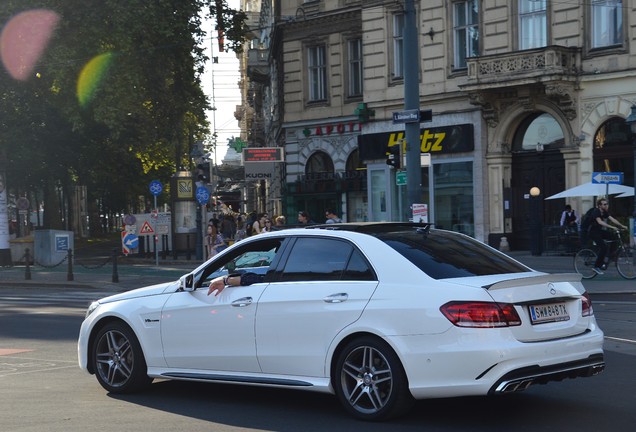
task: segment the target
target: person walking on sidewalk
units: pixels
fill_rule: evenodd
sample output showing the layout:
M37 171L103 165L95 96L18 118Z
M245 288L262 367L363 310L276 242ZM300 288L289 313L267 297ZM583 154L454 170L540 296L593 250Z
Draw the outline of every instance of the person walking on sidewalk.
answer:
M602 198L597 201L597 205L592 214L592 223L589 232L589 239L593 240L597 246L598 250L597 258L593 270L599 275L603 274L603 267L605 258L608 253L608 247L604 240L610 240L613 238L609 231L610 230L620 231L619 229L609 224L608 221L622 229L627 229L627 227L623 225L609 214L609 204L606 198Z

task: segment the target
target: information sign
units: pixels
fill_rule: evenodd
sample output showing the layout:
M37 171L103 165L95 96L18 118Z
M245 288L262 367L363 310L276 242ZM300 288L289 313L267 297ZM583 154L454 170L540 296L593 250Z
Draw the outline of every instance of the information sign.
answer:
M623 184L623 172L593 172L592 179L592 183L599 184Z

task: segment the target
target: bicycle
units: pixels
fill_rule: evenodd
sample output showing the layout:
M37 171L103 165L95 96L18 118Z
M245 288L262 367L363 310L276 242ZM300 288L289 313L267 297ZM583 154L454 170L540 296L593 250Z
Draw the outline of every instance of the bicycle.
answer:
M608 244L609 258L607 262L607 267L612 260L616 262L615 263L618 272L624 279L636 279L636 253L634 249L628 245L626 246L623 242L620 232L616 229L615 233L616 239L612 240L603 240ZM578 251L574 258L574 266L576 271L581 275L583 279L591 279L598 275L593 269L597 258L597 252L592 248L583 248ZM616 250L611 253L611 243L617 242Z

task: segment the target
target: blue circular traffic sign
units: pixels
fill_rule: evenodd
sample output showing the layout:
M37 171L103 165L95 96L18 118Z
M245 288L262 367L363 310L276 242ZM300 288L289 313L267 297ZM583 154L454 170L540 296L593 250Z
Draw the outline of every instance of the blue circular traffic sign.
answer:
M138 248L139 239L137 235L132 233L127 233L124 237L122 241L125 248L129 249L129 250Z
M162 183L157 180L153 180L150 184L149 188L151 193L155 196L160 195L163 189Z
M203 205L207 203L210 197L209 191L208 191L206 187L202 186L199 186L196 190L196 198L199 203L199 204Z

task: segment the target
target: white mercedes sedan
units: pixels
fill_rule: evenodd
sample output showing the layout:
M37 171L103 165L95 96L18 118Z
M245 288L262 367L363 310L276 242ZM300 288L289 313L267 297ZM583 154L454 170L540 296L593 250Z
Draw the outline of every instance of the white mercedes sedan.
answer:
M79 367L92 374L108 392L125 393L146 389L154 378L220 383L235 383L334 393L346 411L362 420L382 420L405 413L415 399L500 394L522 391L531 385L598 374L604 369L603 334L596 322L589 297L576 274L548 274L534 271L504 254L464 234L435 229L425 224L393 223L330 224L250 236L227 249L176 281L134 290L98 300L89 307L78 338ZM241 285L224 288L218 295L207 295L210 281L229 274L239 278Z

